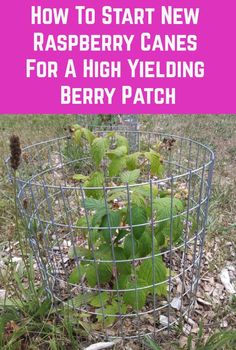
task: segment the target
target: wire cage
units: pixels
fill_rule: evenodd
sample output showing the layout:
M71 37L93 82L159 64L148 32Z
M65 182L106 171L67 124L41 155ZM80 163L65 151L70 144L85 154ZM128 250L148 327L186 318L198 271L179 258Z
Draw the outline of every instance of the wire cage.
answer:
M137 131L139 127L139 123L138 116L136 115L117 115L111 114L113 115L78 115L78 123L83 126L88 127L94 130L124 130Z
M165 173L162 178L153 177L149 172L132 184L120 184L114 188L105 176L104 185L90 188L74 181L73 176L77 167L86 175L93 169L91 158L86 155L80 158L68 158L68 149L72 141L66 137L59 138L35 144L24 148L22 160L17 179L19 208L28 228L28 238L46 289L56 302L62 303L78 313L78 324L95 336L109 338L136 339L150 334L155 335L166 329L170 330L181 321L189 317L194 307L200 276L200 271L204 248L209 200L214 162L214 154L210 149L198 142L182 137L151 132L133 131L122 131L119 133L129 140L134 132L136 141L135 151L147 151L155 144L174 138L175 144L173 148L163 148L163 154ZM128 215L126 226L115 220L110 214L111 200L114 207L120 197L126 208ZM144 192L150 215L140 222L139 218L144 214L138 212L135 220L133 213L138 208L133 205L134 195L141 198ZM96 222L91 219L91 212L101 209L106 217L98 227ZM96 208L86 202L90 192L95 190L100 200ZM105 237L103 247L98 252L97 243ZM144 232L148 232L149 246L142 236ZM11 175L8 159L7 166Z

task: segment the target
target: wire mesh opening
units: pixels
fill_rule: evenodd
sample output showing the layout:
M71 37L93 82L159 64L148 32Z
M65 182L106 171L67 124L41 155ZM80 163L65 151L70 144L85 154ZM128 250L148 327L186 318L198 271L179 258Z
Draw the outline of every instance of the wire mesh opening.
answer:
M93 170L93 164L86 149L82 155L73 146L71 140L65 137L42 142L25 148L17 181L19 190L18 197L20 211L27 224L29 240L47 291L57 301L64 304L78 312L79 323L88 332L107 338L138 338L150 334L154 335L165 329L169 330L182 319L189 316L194 306L200 276L200 272L206 229L208 207L214 161L214 154L202 144L182 137L146 132L121 130L120 134L132 141L132 151L146 151L165 138L176 138L175 148L163 150L165 173L162 178L158 178L147 172L132 184L121 184L118 179L112 179L119 185L114 186L108 176L104 165L104 186L86 187L73 180L73 175L78 171L86 176ZM91 191L98 193L97 203L89 201ZM140 208L144 197L149 214L144 214ZM125 207L126 222L117 218ZM102 221L96 221L99 212L103 211ZM97 132L104 136L107 131ZM7 160L9 174L11 171ZM116 210L118 205L120 213Z

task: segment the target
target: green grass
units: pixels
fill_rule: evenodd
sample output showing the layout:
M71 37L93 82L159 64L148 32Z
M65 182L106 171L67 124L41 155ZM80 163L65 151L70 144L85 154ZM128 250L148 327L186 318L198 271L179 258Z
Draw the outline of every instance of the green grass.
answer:
M217 275L227 260L235 264L234 258L230 254L226 244L229 240L236 243L236 183L235 179L236 167L236 116L232 115L202 116L198 115L180 116L171 115L151 116L139 116L146 129L161 132L167 132L190 137L212 147L216 153L217 159L214 176L212 198L210 206L210 216L206 248L211 247L216 239L220 240L219 248L214 257L214 261L212 265L212 273ZM56 314L54 308L45 309L45 314L40 316L35 311L30 309L33 298L32 293L25 297L24 307L18 307L14 304L4 309L0 308L1 315L0 322L0 348L6 350L18 349L21 343L28 349L73 349L79 347L75 328L84 335L83 330L75 326L72 320L65 316L64 311L60 310ZM65 134L65 127L75 123L77 118L75 115L58 115L54 116L44 115L28 115L24 116L14 115L0 115L0 122L0 242L7 241L8 237L14 235L14 204L12 187L8 182L3 161L9 152L8 138L12 133L19 134L23 146ZM235 299L226 305L222 305L215 309L214 326L209 329L204 329L204 334L208 335L205 343L212 333L217 334L213 341L222 339L222 333L218 333L221 317L228 317L230 329L236 329L235 312L236 314ZM1 339L2 333L6 337L6 327L9 320L15 321L10 325L14 328L9 330L10 338ZM161 349L170 349L170 345L162 340ZM224 339L229 342L229 336L234 339L234 335L226 331ZM13 288L20 288L17 281L12 278L11 283ZM40 287L35 296L42 300ZM0 289L4 289L5 285L0 277ZM228 345L216 349L231 349ZM215 349L210 347L202 347L202 350Z

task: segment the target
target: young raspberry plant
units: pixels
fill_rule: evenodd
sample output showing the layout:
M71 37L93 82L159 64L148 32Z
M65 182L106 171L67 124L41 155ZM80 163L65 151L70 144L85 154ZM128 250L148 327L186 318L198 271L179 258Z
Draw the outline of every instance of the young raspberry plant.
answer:
M164 148L159 145L145 151L130 152L127 138L114 132L109 132L103 136L97 136L87 129L77 125L72 128L72 139L75 144L84 145L89 151L93 170L88 174L76 174L72 177L83 189L83 195L80 199L80 205L84 214L80 215L77 222L79 232L84 237L85 245L71 248L68 255L72 260L76 258L79 262L70 275L69 282L75 285L82 283L86 283L88 287L113 290L113 292L104 292L97 294L91 294L91 298L87 302L92 308L103 309L104 314L114 315L124 313L130 307L134 310L141 310L146 304L148 295L167 296L167 278L168 268L159 253L170 244L170 232L172 232L171 243L175 244L180 241L184 227L183 218L179 214L184 211L185 199L172 196L171 191L167 191L160 193L154 181L152 185L149 183L151 179L155 180L164 176L164 166L163 157L159 152ZM105 320L108 326L116 320L112 317ZM98 322L102 320L98 316ZM146 184L142 183L144 178Z

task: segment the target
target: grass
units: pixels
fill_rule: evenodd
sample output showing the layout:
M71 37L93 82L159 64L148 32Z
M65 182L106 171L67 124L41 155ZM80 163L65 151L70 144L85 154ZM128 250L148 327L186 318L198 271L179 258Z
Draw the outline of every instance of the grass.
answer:
M214 260L212 264L212 273L217 275L227 260L235 265L235 258L227 245L228 241L236 245L236 182L235 178L236 164L236 115L211 115L207 116L193 115L185 116L165 115L157 116L144 116L140 117L147 129L187 136L206 144L215 150L217 158L214 177L212 199L211 198L209 225L206 246L210 251L216 242L218 248L214 256ZM8 350L21 349L75 349L79 347L74 329L74 323L65 316L64 310L55 311L50 300L40 316L38 312L40 307L37 303L45 297L39 285L36 291L36 296L31 289L24 297L22 302L5 307L0 323L0 348ZM9 147L8 141L10 134L15 133L19 135L23 146L65 134L64 128L76 122L77 117L73 115L60 115L54 116L42 115L29 115L25 116L13 115L0 115L0 150L1 154L0 165L0 242L4 242L14 235L14 198L12 186L8 182L3 160L7 156ZM230 302L226 301L215 308L211 327L204 327L204 347L198 348L202 350L221 349L233 349L232 345L226 345L235 338L232 332L224 332L226 343L219 347L207 347L207 341L222 341L222 331L220 331L220 323L222 318L227 319L232 330L236 328L235 312L236 314L235 299ZM18 284L22 280L13 275L9 282L12 291L23 287ZM161 349L170 349L170 345L162 341ZM0 280L0 289L5 289L5 282ZM210 335L215 333L216 337L211 340ZM39 306L34 310L33 305ZM3 333L5 338L1 339Z

